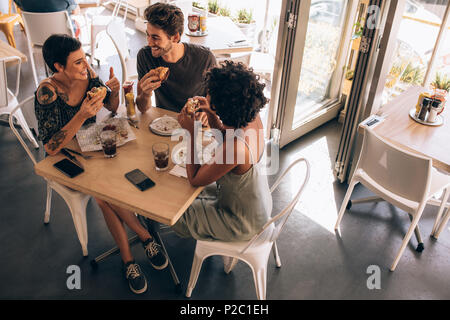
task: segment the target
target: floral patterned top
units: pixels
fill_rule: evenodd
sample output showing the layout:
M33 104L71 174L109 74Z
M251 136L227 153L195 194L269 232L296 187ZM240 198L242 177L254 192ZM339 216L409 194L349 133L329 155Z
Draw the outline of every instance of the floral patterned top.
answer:
M42 141L45 146L52 137L52 136L64 127L75 115L80 109L82 103L86 96L88 91L94 87L98 87L102 86L106 87L102 80L100 80L98 76L92 79L89 74L89 82L86 93L80 103L76 106L70 106L58 95L55 101L44 105L39 103L37 96L37 90L35 93L35 112L38 123L39 134L38 139ZM86 120L83 125L96 122L96 117L95 116ZM107 86L108 91L104 101L108 101L110 94L110 90Z

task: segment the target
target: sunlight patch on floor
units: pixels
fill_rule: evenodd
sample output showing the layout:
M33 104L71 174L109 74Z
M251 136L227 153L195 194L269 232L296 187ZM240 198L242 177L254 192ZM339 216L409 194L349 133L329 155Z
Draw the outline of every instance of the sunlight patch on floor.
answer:
M335 196L333 187L336 180L333 173L334 156L330 155L327 139L326 137L322 137L303 148L293 155L289 157L289 163L301 156L307 158L311 166L310 180L303 193L300 198L299 202L295 208L312 220L317 223L330 232L334 233L334 226L337 218L338 210L335 200ZM294 167L292 173L287 180L292 191L293 196L298 189L300 181L304 175L304 165Z

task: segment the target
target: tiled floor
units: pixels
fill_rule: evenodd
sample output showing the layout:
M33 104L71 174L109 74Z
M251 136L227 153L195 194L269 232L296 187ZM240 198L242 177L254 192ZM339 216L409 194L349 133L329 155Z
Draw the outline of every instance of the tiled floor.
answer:
M395 272L388 271L408 227L409 219L405 213L386 203L355 205L343 218L340 237L332 229L347 186L336 182L331 170L337 151L341 126L334 120L281 149L280 169L286 168L291 161L301 155L307 157L312 165L311 181L286 226L278 242L283 267L277 269L272 258L269 262L267 282L267 299L450 299L450 230L445 230L438 241L430 240L429 235L437 209L428 206L420 224L426 250L420 254L414 251L416 244L415 238L407 248ZM87 209L90 257L83 258L69 212L63 200L57 194L53 197L51 221L49 225L43 225L45 202L45 184L43 179L33 173L32 163L7 126L0 126L0 200L1 205L0 244L1 265L0 270L0 299L184 299L184 295L175 293L168 270L156 271L147 263L140 245L135 245L132 250L150 281L150 290L139 297L131 293L122 273L120 259L118 254L101 263L96 270L91 268L89 260L114 245L112 240L99 209L91 200ZM191 299L256 299L251 270L241 261L229 275L224 274L222 261L218 256L206 259ZM172 232L163 236L184 290L188 281L195 241L177 238ZM274 195L274 213L279 211L291 198L299 180L295 171ZM29 64L23 64L19 101L32 94L35 89ZM71 264L81 267L81 290L69 290L66 285L67 269ZM114 51L107 51L98 72L104 79L108 74L108 66L112 64L120 77L120 65ZM380 266L381 289L369 290L367 284L370 274L366 271L370 265ZM129 22L131 55L135 55L145 41L144 34L133 31ZM16 40L20 50L27 53L23 34L16 28ZM354 198L370 194L364 187L356 187ZM274 182L280 171L269 179Z

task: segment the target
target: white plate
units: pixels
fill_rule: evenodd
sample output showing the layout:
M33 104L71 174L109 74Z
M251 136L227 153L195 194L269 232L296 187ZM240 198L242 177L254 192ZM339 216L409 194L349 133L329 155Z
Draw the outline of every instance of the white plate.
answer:
M156 134L166 136L171 136L173 131L181 127L176 119L172 117L168 116L164 116L156 119L149 125L150 130Z
M412 119L419 123L426 125L433 126L439 126L443 124L443 119L441 115L437 115L436 117L436 121L434 122L423 121L417 117L415 116L416 110L415 108L414 108L410 110L409 115Z

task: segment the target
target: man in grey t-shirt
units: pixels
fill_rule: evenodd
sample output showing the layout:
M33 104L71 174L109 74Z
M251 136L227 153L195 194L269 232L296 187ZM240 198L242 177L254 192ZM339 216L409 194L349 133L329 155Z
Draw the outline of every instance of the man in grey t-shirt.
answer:
M183 108L188 98L199 95L203 97L206 93L203 82L206 72L212 67L216 66L216 59L210 50L201 46L180 42L184 26L184 17L182 12L177 6L161 3L157 3L148 7L144 13L147 20L147 37L148 45L140 50L137 57L137 68L139 79L137 88L138 92L136 102L140 111L144 112L151 107L151 95L155 91L155 100L158 107L178 112ZM162 83L154 69L161 66L169 68L169 77Z

